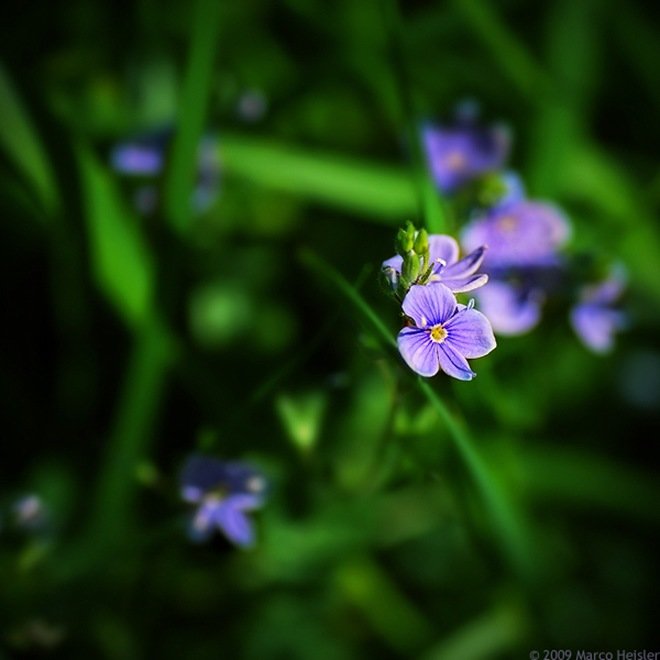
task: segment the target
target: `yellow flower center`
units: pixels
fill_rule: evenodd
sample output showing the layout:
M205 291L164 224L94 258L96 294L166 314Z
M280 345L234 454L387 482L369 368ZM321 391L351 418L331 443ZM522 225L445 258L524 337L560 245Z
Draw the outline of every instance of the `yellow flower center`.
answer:
M445 328L441 324L437 324L431 328L430 333L431 340L437 343L442 343L446 338L448 334Z

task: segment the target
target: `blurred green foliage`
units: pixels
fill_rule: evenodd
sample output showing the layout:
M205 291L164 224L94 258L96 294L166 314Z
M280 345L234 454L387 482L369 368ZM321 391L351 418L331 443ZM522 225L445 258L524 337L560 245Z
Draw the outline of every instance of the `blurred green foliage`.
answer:
M338 0L136 2L126 7L104 0L11 3L0 41L0 192L5 349L2 357L3 445L0 523L0 657L163 658L422 658L429 660L528 657L530 649L659 649L657 600L660 511L656 444L660 434L660 233L657 226L660 184L657 167L660 44L655 7L607 0L402 2ZM448 119L457 100L477 98L486 117L506 120L515 135L514 162L534 196L561 203L574 223L573 250L622 260L630 273L628 304L633 322L612 356L593 357L572 337L564 308L549 309L542 326L526 337L500 340L497 351L474 365L479 377L472 383L415 380L391 348L400 320L377 286L377 267L392 254L395 230L407 220L453 231L463 222L431 188L413 136L424 118ZM185 539L185 510L178 498L177 470L193 450L258 463L273 481L271 500L256 516L259 540L255 551L241 552L220 538L198 547ZM133 205L134 184L109 166L112 145L163 126L174 126L154 214L141 215ZM202 214L191 207L199 138L216 134L223 172L217 202ZM38 530L20 529L11 506L26 492L40 496L47 520Z

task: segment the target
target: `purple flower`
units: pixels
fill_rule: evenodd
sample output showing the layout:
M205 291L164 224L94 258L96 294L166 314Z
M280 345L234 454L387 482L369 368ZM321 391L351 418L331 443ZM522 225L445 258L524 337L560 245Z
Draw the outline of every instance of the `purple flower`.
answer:
M422 139L427 161L433 177L440 190L445 193L450 193L480 175L501 168L507 158L510 148L510 139L507 131L498 126L485 128L476 125L470 117L463 117L453 126L444 127L427 125L422 130Z
M491 280L488 285L479 291L478 300L480 308L491 324L494 331L498 334L513 336L523 334L534 328L540 320L542 304L545 297L543 289L523 287L519 284L496 280Z
M595 285L584 287L581 292L581 300L572 310L570 314L570 320L574 330L586 347L597 353L605 354L613 349L615 333L625 328L627 319L625 314L614 306L625 288L625 279L621 273L615 273L602 283Z
M112 150L110 159L112 167L117 171L127 175L142 176L155 176L161 172L163 165L163 151L152 144L127 143L123 143L118 145Z
M459 261L459 245L450 235L429 235L429 253L432 270L428 282L440 282L456 293L471 291L484 285L488 280L487 274L476 274L484 258L485 247L481 246ZM382 267L387 279L395 290L402 269L403 259L400 255L396 255L383 262Z
M28 531L33 532L44 531L48 520L48 513L42 499L39 495L32 493L19 498L13 503L12 508L16 525L22 529Z
M514 267L547 266L557 263L557 251L567 240L570 234L570 226L564 214L555 206L546 203L522 200L511 204L498 205L488 213L472 221L463 232L462 245L469 250L482 245L488 245L487 267Z
M110 155L111 166L117 171L128 176L151 178L159 176L165 167L165 154L174 133L171 128L165 128L139 137L133 140L121 143L115 146ZM203 212L209 209L217 197L219 186L221 171L217 147L217 139L211 136L204 136L200 141L198 149L197 180L193 193L191 203L196 212ZM135 195L135 206L143 213L151 213L157 208L158 196L155 186L146 183L138 188Z
M485 356L495 348L496 343L490 323L485 316L470 306L459 305L450 289L442 284L433 284L426 286L412 285L402 304L403 312L416 324L402 329L398 337L398 346L402 356L410 368L421 375L429 377L435 375L440 369L452 377L462 380L470 380L476 375L469 366L467 359Z
M246 464L238 462L225 462L201 456L193 456L188 460L183 469L181 477L181 495L184 500L198 507L191 520L189 534L192 539L199 542L208 540L216 529L221 531L230 541L241 547L248 547L254 545L254 533L252 524L246 513L261 507L264 503L267 484L265 477L261 472Z

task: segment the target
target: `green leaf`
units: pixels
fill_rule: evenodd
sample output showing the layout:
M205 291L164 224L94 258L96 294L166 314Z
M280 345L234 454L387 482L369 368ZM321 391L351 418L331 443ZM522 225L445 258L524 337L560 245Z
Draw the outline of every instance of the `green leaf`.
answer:
M43 208L49 215L57 209L59 202L56 184L52 169L36 131L4 68L0 65L0 130L0 144L13 164L32 185L36 194L39 198Z
M269 140L242 136L234 134L223 134L220 146L220 153L224 171L229 175L243 178L257 185L298 196L336 208L362 214L371 219L392 226L399 225L402 219L416 215L418 210L417 195L412 177L401 168L390 167L319 151L307 151Z
M544 72L530 54L525 46L509 28L494 9L492 4L481 0L454 0L453 6L462 16L468 26L482 42L484 46L489 52L493 62L510 80L518 89L521 94L528 98L535 98L549 87L548 80Z
M166 215L176 229L183 230L187 225L192 209L192 194L197 171L198 150L201 136L203 131L210 92L221 3L216 0L198 0L195 9L191 34L190 51L183 86L177 122L177 130L173 142L171 162L165 179L164 198Z
M88 229L93 274L97 284L127 324L134 327L143 323L151 315L154 284L154 265L152 256L140 232L137 216L126 208L110 175L89 150L81 146L78 151L82 183L85 213Z

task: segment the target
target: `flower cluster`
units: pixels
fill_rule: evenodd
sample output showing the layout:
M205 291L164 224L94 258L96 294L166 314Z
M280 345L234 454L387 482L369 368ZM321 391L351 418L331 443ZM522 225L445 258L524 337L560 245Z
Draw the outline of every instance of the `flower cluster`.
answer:
M382 270L386 283L401 305L406 324L398 336L399 351L410 368L422 376L434 376L441 370L452 377L462 380L471 380L475 375L466 360L484 356L493 350L496 344L492 329L486 317L474 308L472 300L468 305L459 304L454 294L470 291L482 286L488 281L488 276L477 272L484 258L485 249L482 245L460 260L459 247L452 237L445 235L427 235L425 230L416 231L410 222L407 227L399 231L396 243L398 254L382 263Z
M614 306L623 291L623 278L612 277L586 287L574 285L576 266L564 251L571 236L571 226L563 211L553 204L528 198L521 178L514 172L505 169L510 143L507 132L499 126L483 128L477 124L475 109L471 105L468 112L462 107L453 125L435 128L426 126L422 133L429 169L440 191L449 197L466 216L468 221L461 233L462 247L471 254L488 246L482 265L490 280L475 293L476 301L498 335L518 335L526 333L539 324L544 304L549 298L571 297L577 301L569 315L574 331L587 347L597 352L604 352L612 348L614 334L625 326L625 316ZM592 274L588 280L597 280L597 274ZM585 270L581 262L579 270Z
M265 501L268 482L262 472L248 464L239 462L227 462L202 456L196 455L189 458L182 471L180 481L182 498L197 508L189 523L189 535L192 540L199 542L207 541L216 530L221 531L228 540L241 547L251 547L254 542L254 531L247 512L260 508Z

